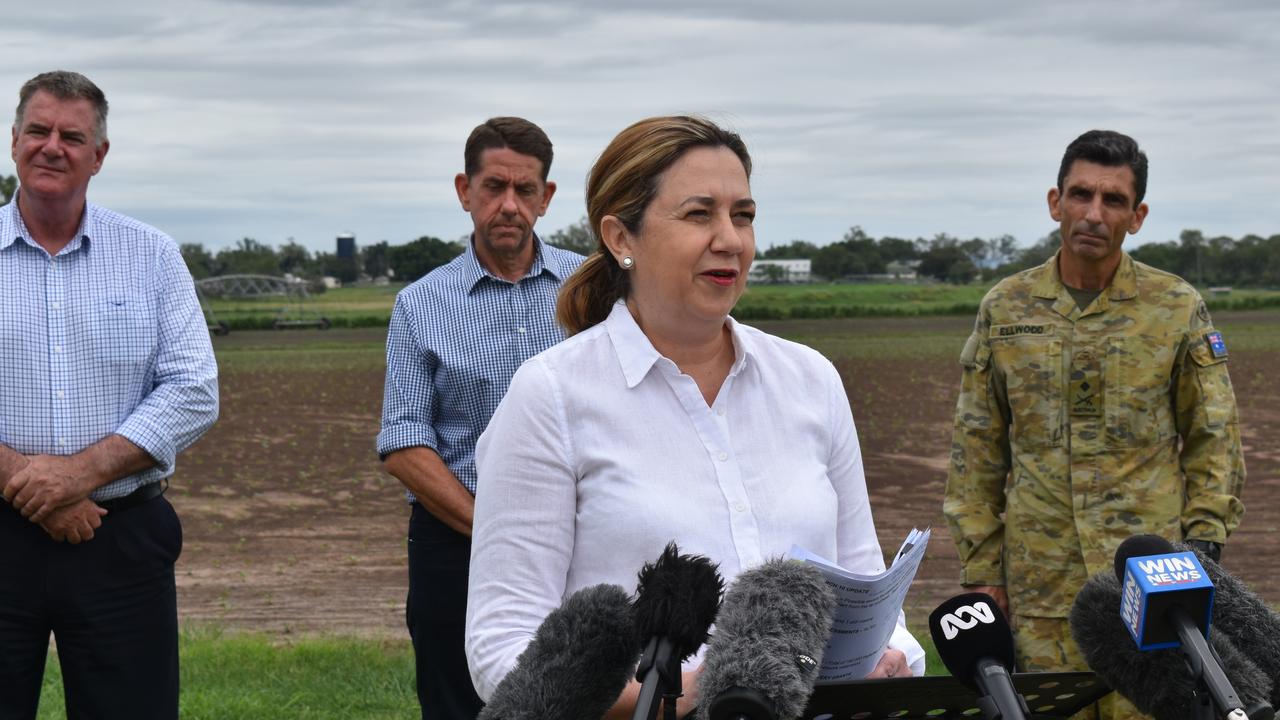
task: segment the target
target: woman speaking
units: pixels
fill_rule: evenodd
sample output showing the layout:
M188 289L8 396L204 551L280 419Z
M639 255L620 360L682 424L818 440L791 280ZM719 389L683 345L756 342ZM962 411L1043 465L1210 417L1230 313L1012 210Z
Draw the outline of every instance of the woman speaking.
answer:
M595 163L587 179L587 215L600 247L563 286L556 313L570 338L522 365L476 448L479 477L467 617L467 650L478 694L487 699L548 613L573 591L604 581L632 589L638 569L674 539L684 552L703 554L718 563L726 581L797 544L856 572L873 573L885 569L868 501L856 430L841 379L833 365L814 350L739 324L728 315L743 292L755 250L749 155L740 137L702 118L678 116L645 119L620 132ZM923 671L923 651L901 625L871 677ZM696 659L686 663L680 714L696 703ZM630 717L637 686L633 681L610 713Z

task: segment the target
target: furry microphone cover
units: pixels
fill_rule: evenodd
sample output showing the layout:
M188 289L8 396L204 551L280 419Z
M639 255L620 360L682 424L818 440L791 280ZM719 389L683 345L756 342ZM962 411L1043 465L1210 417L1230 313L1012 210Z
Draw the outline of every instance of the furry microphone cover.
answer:
M1074 601L1069 620L1072 634L1083 653L1088 666L1115 690L1128 699L1141 711L1159 720L1186 720L1191 706L1194 681L1180 650L1176 648L1148 651L1138 649L1120 617L1121 586L1112 573L1099 573L1088 580ZM1245 706L1269 700L1273 682L1222 633L1210 631L1210 644L1219 656L1225 674Z
M1180 543L1174 543L1178 549L1195 552L1209 579L1215 585L1215 597L1212 615L1212 634L1219 633L1226 635L1238 646L1267 677L1280 682L1280 618L1263 599L1248 589L1244 583L1207 556ZM1270 703L1273 708L1280 707L1280 683L1271 690Z
M638 574L638 584L635 604L635 641L643 649L653 637L665 637L671 642L676 658L684 659L697 651L707 640L709 627L715 619L721 603L724 585L716 564L701 555L680 555L678 546L673 542L667 545L662 554L654 563L646 563Z
M735 687L756 691L772 701L778 720L800 717L807 704L831 630L836 597L818 570L800 561L775 559L739 575L726 595L707 651L699 684L700 718L710 718L718 694Z
M530 643L517 659L517 664L501 682L479 716L479 720L560 720L570 718L589 720L600 718L614 704L633 673L640 652L635 642L633 610L629 594L617 585L602 584L581 589L569 596L560 607L551 612L539 627Z

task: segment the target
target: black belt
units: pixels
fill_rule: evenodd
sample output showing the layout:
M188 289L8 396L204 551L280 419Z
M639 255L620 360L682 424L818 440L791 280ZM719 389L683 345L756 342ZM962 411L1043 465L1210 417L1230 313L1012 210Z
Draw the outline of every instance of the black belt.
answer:
M96 504L111 513L116 513L133 507L160 496L167 490L168 484L167 478L143 486L126 495L119 497L97 502Z

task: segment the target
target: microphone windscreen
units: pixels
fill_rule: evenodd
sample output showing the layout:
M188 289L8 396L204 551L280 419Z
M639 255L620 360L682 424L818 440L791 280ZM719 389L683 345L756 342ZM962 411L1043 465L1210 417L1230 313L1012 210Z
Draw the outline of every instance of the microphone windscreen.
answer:
M1226 634L1252 660L1267 677L1280 680L1280 618L1263 599L1248 589L1243 582L1206 555L1194 550L1206 574L1215 587L1215 599L1212 614L1213 634ZM1280 683L1276 683L1270 698L1272 707L1280 707Z
M1159 720L1185 720L1192 702L1195 682L1180 649L1141 651L1133 641L1120 616L1121 582L1107 573L1099 573L1088 580L1077 595L1072 607L1069 620L1071 632L1089 667L1111 687L1132 702L1137 709ZM1224 635L1216 632L1211 634L1210 644L1219 655L1224 672L1244 705L1269 700L1272 681ZM1137 557L1164 552L1158 552L1131 555Z
M931 635L940 657L951 674L972 689L979 690L975 679L978 661L987 658L994 660L1012 674L1015 664L1012 634L1007 621L993 598L984 593L973 592L955 596L943 602L930 614L929 621Z
M835 606L835 595L818 569L803 562L776 558L740 574L726 594L698 681L698 699L701 718L719 717L716 698L736 688L755 692L771 701L774 716L781 720L799 717L807 705L831 631Z
M1134 557L1142 557L1175 553L1177 551L1169 541L1159 536L1147 534L1132 536L1123 541L1117 549L1114 558L1115 577L1123 584L1127 560Z
M528 645L518 658L515 666L502 680L479 716L479 720L546 720L550 718L600 718L616 701L634 672L640 651L634 640L634 614L629 594L617 585L600 584L576 591L547 616Z
M638 647L644 647L653 637L664 637L671 641L676 657L683 659L693 654L707 640L709 627L715 620L724 590L723 581L718 572L718 566L705 557L694 555L681 555L675 542L667 544L662 554L654 563L646 563L639 573L635 610L635 629L633 637Z

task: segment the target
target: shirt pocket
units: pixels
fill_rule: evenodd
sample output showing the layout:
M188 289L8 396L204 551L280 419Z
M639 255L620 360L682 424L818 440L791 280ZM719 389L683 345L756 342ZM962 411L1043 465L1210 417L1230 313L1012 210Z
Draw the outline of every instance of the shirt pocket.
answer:
M1108 338L1105 359L1104 405L1107 445L1114 447L1143 447L1167 441L1176 433L1172 403L1171 386L1172 363L1178 341L1178 337L1133 336Z
M991 338L990 342L992 355L1004 377L1011 422L1010 439L1015 448L1055 447L1062 445L1063 371L1061 339L1054 336L1022 335L1009 338Z
M92 339L92 356L101 363L111 366L135 366L143 364L152 356L157 344L155 319L141 299L135 297L107 298L97 311Z

